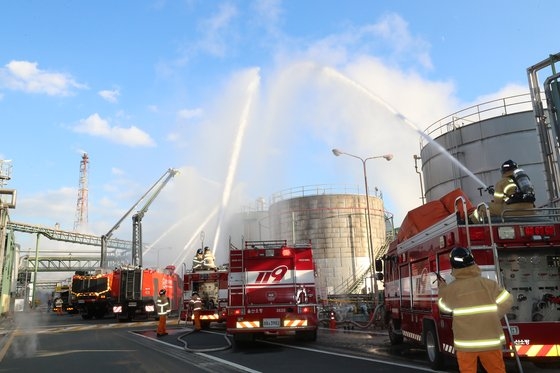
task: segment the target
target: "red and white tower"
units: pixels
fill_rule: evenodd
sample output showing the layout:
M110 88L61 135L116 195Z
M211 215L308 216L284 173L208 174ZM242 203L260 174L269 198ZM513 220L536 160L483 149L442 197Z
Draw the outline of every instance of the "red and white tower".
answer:
M84 153L81 160L80 164L80 168L79 185L76 212L73 231L78 231L82 227L88 222L88 170L89 158L87 154L88 153Z

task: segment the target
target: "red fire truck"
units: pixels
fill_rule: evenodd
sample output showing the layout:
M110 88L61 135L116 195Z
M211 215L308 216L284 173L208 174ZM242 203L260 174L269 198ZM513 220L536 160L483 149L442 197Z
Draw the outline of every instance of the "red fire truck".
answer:
M192 321L192 313L189 304L193 292L197 292L202 299L203 309L200 314L201 326L204 329L208 328L211 322L217 322L222 323L226 321L226 312L228 293L228 271L227 267L219 267L215 269L207 269L191 271L184 274L183 287L183 308L180 315L181 321Z
M96 273L90 273L77 271L72 278L71 290L72 298L75 303L73 305L81 314L83 319L102 318L107 314L112 312L113 296L111 292L113 281L113 272L106 273L99 271Z
M168 266L162 271L135 267L131 268L123 267L115 269L113 273L113 297L114 301L112 310L119 321L124 321L142 318L142 319L153 318L158 319L155 303L160 290L165 289L171 304L171 314L178 314L181 303L181 297L182 281L179 275L175 271L175 266Z
M166 289L167 295L171 300L171 312L177 314L180 308L181 301L182 281L179 275L174 273L175 267L169 266L163 271L133 267L119 267L108 273L76 273L72 279L72 294L76 302L75 306L81 314L83 319L102 318L108 315L115 315L119 321L153 317L157 319L157 313L154 305L160 289Z
M408 213L395 240L383 258L384 302L390 340L392 344L400 344L405 339L423 345L426 349L429 362L434 369L440 369L444 363L444 354L454 355L452 332L452 315L440 313L437 304L438 292L437 273L449 283L453 280L448 254L452 248L457 246L470 247L483 275L499 282L514 296L514 305L503 321L507 344L504 356L532 360L537 366L560 362L560 281L560 215L558 209L537 209L524 216L513 216L507 209L499 219L483 213L481 222L471 223L468 216L475 209L461 190L455 190L439 200L430 202ZM484 212L486 205L481 203L476 210Z
M269 336L292 335L299 339L315 340L317 335L318 313L315 284L315 273L311 243L288 245L284 239L273 241L246 241L243 249L230 248L229 297L227 311L227 333L233 336L235 342L253 341L256 336Z

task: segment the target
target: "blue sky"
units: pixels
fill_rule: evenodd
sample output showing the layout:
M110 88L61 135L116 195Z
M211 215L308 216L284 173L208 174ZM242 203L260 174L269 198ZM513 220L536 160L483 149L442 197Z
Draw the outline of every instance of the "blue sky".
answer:
M377 187L383 194L385 206L399 225L407 210L420 205L420 189L412 155L419 154L419 134L399 120L390 109L404 115L421 130L441 118L463 108L492 99L528 92L526 68L557 52L556 29L550 15L556 7L555 1L360 1L308 0L214 1L210 0L92 1L4 1L0 9L0 117L3 141L0 158L13 162L12 178L5 187L18 190L17 208L10 211L10 220L71 230L75 219L81 155L85 152L90 156L88 226L83 230L98 235L106 233L136 201L168 168L173 167L181 171L156 199L143 220L144 242L156 249L144 256L145 264L154 264L157 251L161 261L174 262L198 247L201 229L216 248L217 259L225 258L227 227L219 222L244 206L255 207L257 199L294 187L325 184L363 186L361 163L350 157L333 157L332 147L363 157L394 153L393 161L368 160L368 181L371 189ZM16 236L24 249L34 247L34 237L20 233ZM129 218L113 237L130 240ZM67 252L66 244L42 241L42 245Z

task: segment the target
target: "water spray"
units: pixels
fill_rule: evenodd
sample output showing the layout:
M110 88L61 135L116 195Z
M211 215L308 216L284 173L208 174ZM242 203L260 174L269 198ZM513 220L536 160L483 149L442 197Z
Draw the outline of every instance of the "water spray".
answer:
M216 214L218 211L218 206L216 206L210 213L206 218L194 231L195 232L188 241L184 246L181 253L173 263L177 267L186 261L187 257L190 252L188 249L192 244L199 236L198 232L200 232ZM194 256L192 253L189 255Z
M233 145L233 149L223 192L221 207L218 218L216 231L212 248L212 252L215 256L216 247L217 247L220 235L221 227L230 198L241 150L244 136L248 123L249 116L252 103L259 86L260 78L259 72L257 68L254 78L247 87L248 94L248 98L240 119L239 127Z
M324 67L322 70L326 75L341 80L350 85L356 88L360 91L364 93L370 98L384 106L387 110L395 115L399 121L402 121L416 131L420 136L433 145L443 154L447 156L451 161L468 175L474 179L479 185L486 189L488 188L483 181L461 163L444 148L427 134L423 132L420 128L406 117L391 106L378 96L374 94L365 87L334 69L329 67Z

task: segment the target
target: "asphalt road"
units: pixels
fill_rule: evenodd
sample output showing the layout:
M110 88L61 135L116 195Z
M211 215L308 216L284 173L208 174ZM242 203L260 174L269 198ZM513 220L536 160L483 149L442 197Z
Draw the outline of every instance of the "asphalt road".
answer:
M158 338L155 333L156 321L125 323L119 323L112 319L83 321L80 316L58 316L52 313L33 312L26 314L18 314L12 325L3 325L0 331L0 372L96 372L226 372L326 372L367 371L401 373L432 371L427 364L424 351L411 345L391 347L385 332L369 330L320 329L317 342L302 342L289 338L265 339L252 344L235 346L225 334L222 326L216 324L211 330L193 333L190 325L178 325L177 321L171 320L168 324L169 335ZM525 373L544 373L529 363L524 364ZM449 360L447 372L457 372L455 363Z

